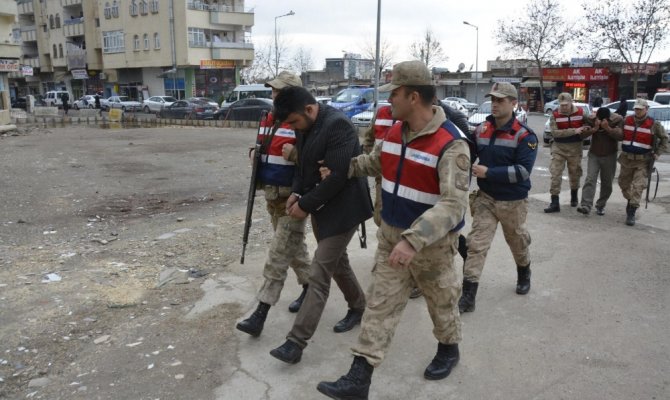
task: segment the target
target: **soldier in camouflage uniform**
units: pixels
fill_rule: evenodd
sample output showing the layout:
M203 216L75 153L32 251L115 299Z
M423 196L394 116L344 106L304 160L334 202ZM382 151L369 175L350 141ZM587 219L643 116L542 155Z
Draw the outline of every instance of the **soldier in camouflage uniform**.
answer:
M464 267L464 275L462 296L459 302L460 313L475 311L475 298L488 251L494 238L498 223L502 226L503 233L513 255L517 268L517 279L516 294L526 295L530 288L530 257L529 248L531 238L526 226L526 219L528 207L528 193L531 187L530 176L537 154L537 138L533 131L516 119L513 111L517 101L517 90L511 83L495 83L487 96L491 97L492 113L474 132L479 163L473 166L473 176L477 177L478 190L471 205L473 220L471 230L467 238L468 255Z
M632 227L635 223L635 214L639 207L642 194L647 185L650 163L657 159L667 146L668 137L663 127L659 122L648 116L647 112L649 107L647 101L643 99L637 99L634 106L635 115L627 116L624 120L622 151L618 159L620 170L618 182L624 196L628 201L626 209L627 215L626 224Z
M578 191L582 174L581 162L582 158L582 133L586 128L582 109L574 106L572 96L568 93L562 93L558 95L559 109L553 112L550 118L550 124L553 140L551 151L552 156L550 165L551 183L550 191L551 203L543 212L547 213L560 212L559 196L561 188L563 170L567 163L571 195L570 205L575 208L578 204Z
M295 143L295 132L287 126L275 124L271 113L267 118L261 122L260 140L264 145L259 167L259 180L265 194L267 208L275 233L272 240L263 272L265 280L257 296L259 305L250 317L238 323L236 328L255 337L260 336L270 307L277 303L286 278L289 266L293 268L303 289L301 295L289 305L289 311L294 313L299 310L306 293L311 263L305 241L305 219L294 218L286 215L286 202L290 195L295 163L297 156L295 152L282 156L283 147ZM284 70L273 80L267 82L266 86L271 87L273 99L281 88L291 86L303 86L299 77Z
M424 372L424 378L433 380L446 378L459 360L458 344L461 339L461 327L457 304L460 293L461 270L453 265L459 229L463 226L468 197L470 164L469 149L464 135L446 118L442 108L432 105L435 90L430 72L421 61L408 61L394 65L391 83L381 87L380 91L391 91L392 116L405 122L392 126L381 144L376 146L371 154L354 157L349 173L354 176L382 176L382 222L377 234L378 242L372 282L368 290L368 299L357 344L353 348L354 360L349 373L335 382L320 382L317 389L334 399L367 398L373 369L382 363L413 286L418 286L423 292L434 327L433 331L438 343L437 353Z

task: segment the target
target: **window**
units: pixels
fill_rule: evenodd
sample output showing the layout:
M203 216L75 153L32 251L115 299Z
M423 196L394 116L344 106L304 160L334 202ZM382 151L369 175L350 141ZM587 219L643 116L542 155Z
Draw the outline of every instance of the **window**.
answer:
M63 45L61 44L58 45L59 53L59 58L63 58Z
M56 58L58 57L57 48L56 44L53 44L52 58Z
M139 37L138 35L134 35L133 41L134 45L134 51L138 51L140 47L140 42Z
M147 15L148 13L148 5L147 0L141 0L140 5L140 13L143 15Z
M154 48L156 49L160 49L160 37L158 33L154 33Z
M59 14L56 14L56 20L55 18L56 28L60 28L61 27L61 23L60 16Z
M189 46L194 47L206 47L206 41L205 36L204 29L196 28L188 28L188 34Z
M106 19L110 19L111 17L111 12L112 14L110 3L108 2L105 3L104 12L104 16Z
M117 0L113 0L111 11L113 17L118 18L119 16L119 6Z
M111 31L103 32L103 53L116 53L125 51L125 44L124 35L122 29L117 31Z
M151 0L150 4L151 8L151 12L154 13L158 13L159 9L159 4L158 0Z
M148 34L145 33L143 36L144 48L144 50L149 50L150 48L150 42Z
M95 18L95 27L100 27L100 20L99 18Z
M136 1L137 0L131 0L131 3L129 7L131 16L137 16L138 14L138 7Z
M54 17L55 16L51 15L49 17L49 27L50 29L54 29L55 25L54 21Z

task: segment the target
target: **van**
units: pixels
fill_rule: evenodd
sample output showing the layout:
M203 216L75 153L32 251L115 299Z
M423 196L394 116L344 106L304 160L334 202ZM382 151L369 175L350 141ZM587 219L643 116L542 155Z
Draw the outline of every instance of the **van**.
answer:
M373 101L374 99L374 87L369 87L352 86L342 90L333 97L329 105L344 112L347 117L350 118L355 115L366 110ZM391 92L378 92L378 101L387 101Z
M75 100L71 93L63 90L58 90L54 91L48 91L45 96L44 99L46 106L58 107L62 107L62 101L61 96L67 93L69 97L69 103L72 104Z
M239 85L226 97L220 107L226 107L236 101L248 98L263 98L272 99L272 89L269 87L267 87L263 84L249 84L247 85Z
M667 92L657 92L654 96L653 101L663 105L669 105L670 103L670 92L665 91Z

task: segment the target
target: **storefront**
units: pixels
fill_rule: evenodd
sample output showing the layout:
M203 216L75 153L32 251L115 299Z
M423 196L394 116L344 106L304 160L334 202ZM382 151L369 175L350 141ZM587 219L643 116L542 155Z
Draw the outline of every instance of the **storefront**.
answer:
M208 97L218 102L223 96L226 93L233 90L236 85L235 62L231 60L201 60L199 69L194 70L195 90L195 95L203 97Z
M542 75L545 82L549 81L554 82L560 91L570 93L575 101L593 104L595 102L608 102L612 99L616 99L618 94L617 92L618 80L615 75L610 74L609 68L601 68L586 67L582 68L547 68L542 70Z

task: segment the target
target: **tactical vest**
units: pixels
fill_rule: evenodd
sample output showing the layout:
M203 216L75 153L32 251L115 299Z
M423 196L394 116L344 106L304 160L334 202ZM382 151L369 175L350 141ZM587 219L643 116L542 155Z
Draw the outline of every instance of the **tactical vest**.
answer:
M258 138L259 142L263 144L259 167L259 179L262 184L269 185L291 187L294 175L295 165L293 162L285 160L282 155L282 148L284 144L291 144L295 145L296 141L295 132L286 124L282 124L273 135L272 133L274 122L273 114L269 113L266 119L261 121L261 126Z
M405 144L402 137L402 124L393 125L384 139L381 151L380 158L382 173L382 219L389 225L405 229L409 228L414 221L438 202L441 196L437 166L442 155L448 145L455 140L466 139L450 121L446 121L434 134L421 136ZM462 220L452 231L460 230L464 224Z
M379 144L383 140L391 126L396 122L392 115L392 111L391 106L384 106L378 110L375 118L374 129L375 145Z
M581 108L577 107L577 111L567 116L563 114L559 113L559 111L554 111L553 114L558 129L562 130L571 128L574 129L584 126L583 111ZM581 142L582 140L579 135L575 135L568 137L554 137L554 141L561 143L568 143Z
M640 125L636 127L635 124L634 116L627 116L624 122L622 148L624 152L635 154L645 154L652 151L653 137L652 127L654 123L654 119L648 116L643 121Z

